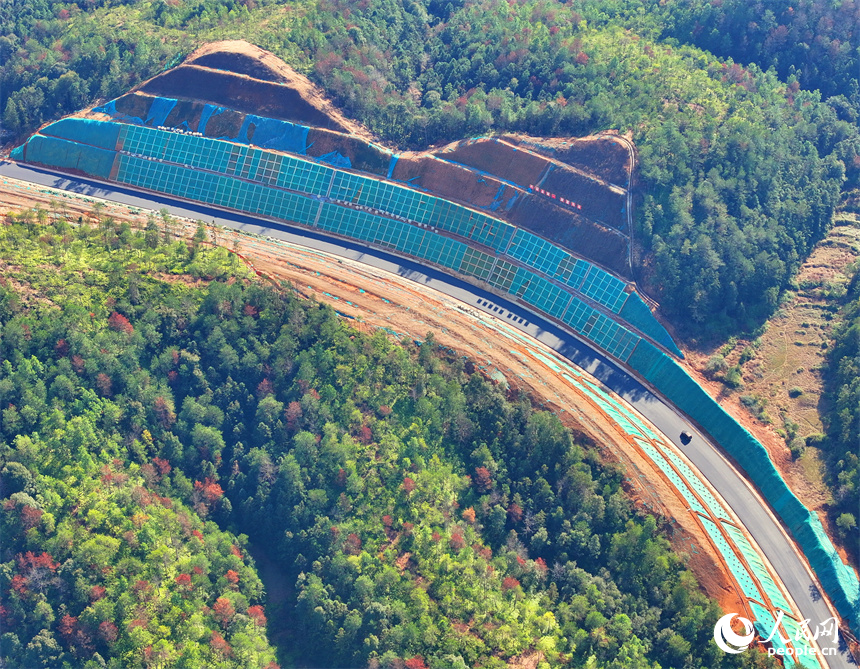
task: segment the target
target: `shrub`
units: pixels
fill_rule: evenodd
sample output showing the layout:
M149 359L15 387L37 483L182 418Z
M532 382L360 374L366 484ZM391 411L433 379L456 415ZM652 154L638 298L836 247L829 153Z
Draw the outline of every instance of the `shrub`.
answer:
M789 448L793 459L798 459L802 456L804 452L806 447L806 440L800 437L794 437L789 443Z
M727 368L727 364L723 355L715 354L708 361L705 368L705 373L709 378L714 378L719 374L725 372Z
M725 374L724 383L731 388L737 388L743 385L741 370L739 366L734 366Z

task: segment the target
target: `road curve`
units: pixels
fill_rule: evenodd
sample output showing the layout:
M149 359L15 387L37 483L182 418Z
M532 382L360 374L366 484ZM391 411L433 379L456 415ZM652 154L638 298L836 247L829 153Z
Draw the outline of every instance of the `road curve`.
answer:
M807 564L796 552L791 540L744 478L739 475L713 442L703 434L679 411L589 344L522 306L434 268L353 241L328 236L315 231L160 195L7 161L0 161L0 175L36 184L145 209L167 209L172 215L194 219L250 233L260 234L356 261L399 275L460 300L473 308L497 315L513 314L509 323L564 356L618 394L647 418L680 449L729 504L762 549L804 617L810 619L812 628L833 616ZM827 656L819 658L833 669L849 669L856 666L842 638L837 643L820 637L817 642ZM689 444L683 444L678 436L685 430L694 435Z

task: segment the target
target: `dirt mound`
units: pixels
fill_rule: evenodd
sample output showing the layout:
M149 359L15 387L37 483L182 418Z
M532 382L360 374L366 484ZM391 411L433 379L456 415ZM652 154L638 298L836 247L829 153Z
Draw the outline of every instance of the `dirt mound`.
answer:
M203 101L244 112L346 132L347 128L333 118L311 104L296 90L290 87L260 80L237 74L190 65L180 65L144 83L139 90L152 95Z
M193 52L183 64L145 82L137 89L154 95L200 100L237 110L297 122L352 134L368 140L372 139L371 133L360 124L347 118L328 100L320 89L273 54L242 40L230 40L210 43Z
M613 191L596 181L571 170L562 169L551 169L543 181L542 188L560 198L565 198L576 203L582 207L581 213L588 218L611 226L617 229L622 229L626 227L626 215L624 211L625 201L625 195Z
M430 191L435 195L463 203L472 206L490 210L496 215L504 218L508 204L515 195L522 194L519 190L487 175L481 176L466 168L422 154L404 154L399 157L392 176L396 180Z
M238 74L242 74L257 79L277 83L286 83L286 78L256 58L244 53L221 51L202 55L186 63L209 68L228 71Z
M518 226L531 231L581 256L588 258L626 278L631 278L627 260L627 239L622 235L597 225L586 218L555 205L549 201L534 195L529 195L515 203L507 217L510 222Z
M436 153L441 158L472 167L526 187L537 183L548 164L547 160L527 152L521 152L495 139L480 139L478 140L468 140L451 145Z
M555 139L539 138L511 135L504 135L505 141L545 155L549 158L560 161L577 168L591 172L600 178L612 184L627 187L629 163L629 154L625 146L611 135L602 135L571 139Z

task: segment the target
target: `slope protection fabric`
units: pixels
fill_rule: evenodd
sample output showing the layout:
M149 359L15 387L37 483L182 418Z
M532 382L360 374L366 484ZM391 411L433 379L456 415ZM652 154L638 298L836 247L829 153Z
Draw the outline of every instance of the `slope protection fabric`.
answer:
M642 340L627 362L679 408L698 422L740 465L790 530L837 609L855 632L860 631L860 582L852 568L843 563L816 514L807 509L792 492L776 469L763 445L738 423L715 401L674 361L648 342Z

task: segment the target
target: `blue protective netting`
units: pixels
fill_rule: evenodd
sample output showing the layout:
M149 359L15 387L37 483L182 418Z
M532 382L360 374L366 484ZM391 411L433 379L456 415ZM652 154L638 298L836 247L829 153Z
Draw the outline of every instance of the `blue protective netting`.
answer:
M208 122L213 115L217 115L222 113L226 110L222 107L210 104L206 104L203 109L198 124L197 131L204 135L206 131L206 126Z
M155 126L163 126L168 116L177 103L177 99L156 97L151 104L147 117L144 124Z
M391 179L396 165L400 156L395 154L391 157L388 170L387 177L389 179Z
M320 156L316 159L333 166L348 169L352 166L350 159L337 151L334 151Z
M492 267L498 263L509 267L498 254L506 254L558 282L582 292L614 313L619 312L630 295L624 282L589 262L576 258L549 242L493 217L423 192L327 166L323 164L230 142L136 125L95 122L91 125L80 119L68 119L68 135L80 127L85 134L93 134L91 128L119 128L119 138L110 137L124 152L230 176L361 206L392 216L406 224L431 226L490 247L496 254L475 251L469 258L482 258L478 263L468 262L451 268L491 282L568 324L612 355L625 361L640 338L623 326L620 317L611 318L584 305L580 299L569 300L570 292L525 269L528 279L520 280L512 267L497 275ZM306 150L307 127L247 114L239 135L240 140L296 153ZM162 189L152 181L160 168L152 165L142 166L147 175L136 184L154 190ZM175 100L159 98L154 101L149 117L154 117L156 105L161 116L173 108ZM347 159L334 151L325 158L346 167ZM215 106L206 106L207 119L221 110ZM416 248L400 250L421 257L420 243ZM650 331L663 331L655 320ZM647 310L640 317L653 317Z
M309 127L279 120L247 114L235 140L247 144L252 143L257 146L264 148L285 151L302 155L306 154Z

